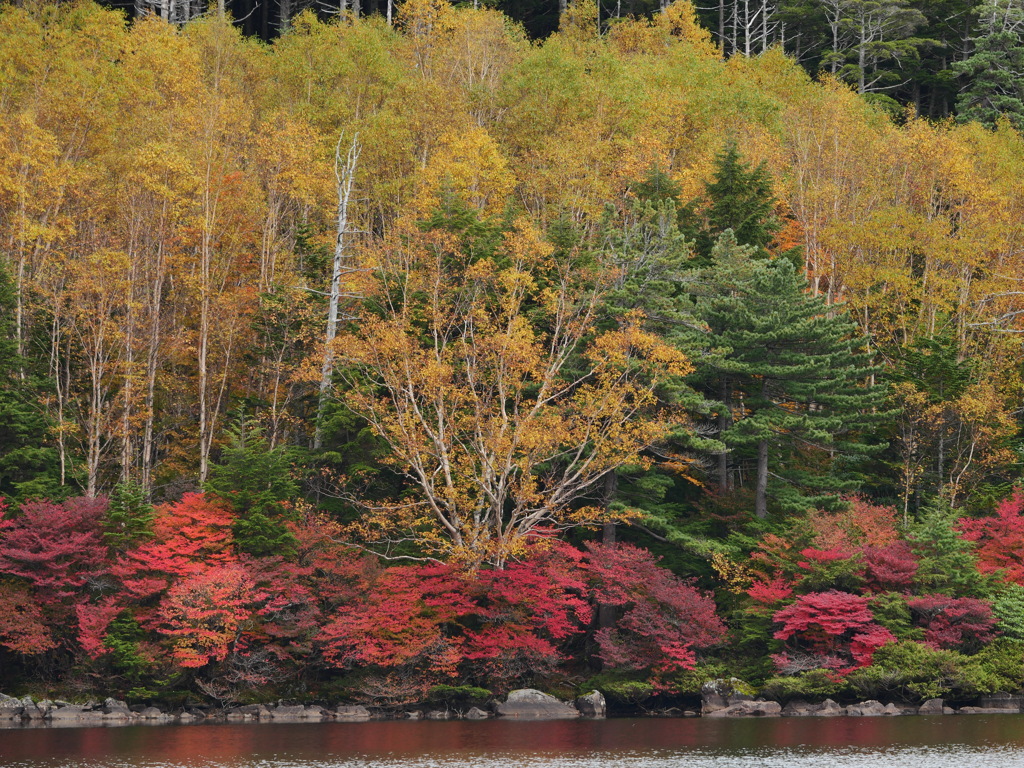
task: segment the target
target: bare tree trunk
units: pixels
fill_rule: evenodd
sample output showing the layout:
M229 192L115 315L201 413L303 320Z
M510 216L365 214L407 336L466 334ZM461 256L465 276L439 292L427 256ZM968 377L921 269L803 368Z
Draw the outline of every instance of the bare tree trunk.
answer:
M731 424L731 405L729 392L730 388L728 379L723 379L720 392L722 408L719 412L717 420L718 434L718 439L722 441L722 436ZM718 477L719 491L724 493L730 490L729 460L728 450L724 448L717 458L718 468Z
M153 281L150 299L150 322L146 372L144 409L145 415L141 463L141 483L148 495L152 489L153 447L155 412L155 391L159 357L163 290L165 277L163 267L163 248L161 244L158 248L156 271Z
M337 334L341 293L341 278L352 271L352 256L350 246L349 208L355 174L361 149L358 134L354 135L346 157L343 162L341 151L344 134L342 133L336 146L335 163L336 184L338 200L337 217L337 231L330 289L328 319L325 337L325 349L321 375L314 441L314 449L319 449L322 443L322 424L324 412L330 391L334 364L333 342Z
M758 443L757 468L757 473L755 497L755 514L758 518L763 519L767 516L767 491L768 469L768 441L766 437Z
M725 19L725 0L719 0L718 13L718 36L723 58L726 56Z
M604 603L598 603L598 626L603 629L613 626L618 617L616 606ZM606 475L604 492L605 498L603 503L607 514L618 490L618 476L615 471L611 471ZM602 544L608 547L614 547L616 543L616 524L612 522L605 522L602 527Z

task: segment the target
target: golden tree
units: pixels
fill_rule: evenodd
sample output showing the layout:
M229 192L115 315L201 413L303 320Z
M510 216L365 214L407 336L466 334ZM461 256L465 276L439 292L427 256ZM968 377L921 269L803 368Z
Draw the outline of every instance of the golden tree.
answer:
M644 464L641 452L668 433L668 415L659 407L655 389L662 383L692 370L683 355L642 329L642 315L630 315L617 327L598 329L602 293L614 273L579 252L557 252L530 224L520 220L491 254L474 253L448 231L407 232L384 245L376 255L355 331L338 339L348 407L364 418L390 449L390 463L408 482L411 492L397 500L369 506L359 526L367 540L379 543L414 542L423 556L500 567L539 531L599 521L604 513L586 498L609 472L625 464Z

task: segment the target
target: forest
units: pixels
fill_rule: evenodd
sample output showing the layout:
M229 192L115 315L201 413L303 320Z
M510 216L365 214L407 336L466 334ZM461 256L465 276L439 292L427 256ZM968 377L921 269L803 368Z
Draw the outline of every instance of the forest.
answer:
M407 0L385 15L296 13L282 34L265 42L215 11L180 25L83 2L0 7L0 690L73 697L119 694L134 702L355 701L388 710L428 701L468 703L526 685L564 695L599 688L615 707L653 709L695 696L708 678L736 677L769 698L967 699L1024 688L1024 498L1022 494L1024 145L1013 114L945 117L875 98L842 68L812 72L783 46L723 51L705 16L685 0L604 26L592 0L572 2L542 42L500 10Z
M936 119L954 115L963 120L977 120L992 125L999 115L1006 115L1019 126L1024 117L1024 93L1019 76L1023 54L1024 4L1017 0L716 0L707 4L694 4L697 15L723 56L753 56L776 47L798 62L811 76L827 73L851 84L877 104L898 112L901 105L913 105L916 112ZM185 23L210 11L232 16L243 32L268 41L289 31L292 20L304 11L315 12L322 21L345 16L379 15L393 24L398 5L391 0L217 0L216 5L200 0L104 0L104 6L119 8L136 19L152 14L173 23ZM542 40L556 31L568 5L567 0L475 0L461 4L497 9L516 22L531 40ZM637 17L649 19L666 8L668 0L599 0L593 21L596 31L607 32L618 24Z

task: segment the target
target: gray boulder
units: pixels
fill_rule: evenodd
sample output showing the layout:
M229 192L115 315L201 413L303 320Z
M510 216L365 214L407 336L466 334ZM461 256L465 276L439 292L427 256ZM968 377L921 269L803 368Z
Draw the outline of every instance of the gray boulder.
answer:
M787 703L782 710L781 715L785 717L806 717L814 715L818 705L809 703L802 700L795 700Z
M274 720L321 720L323 717L323 710L318 707L304 707L301 705L278 705L269 711L270 717Z
M427 712L425 719L439 721L452 719L452 713L447 710L433 710Z
M127 704L123 701L117 700L113 698L106 698L102 706L107 713L118 712L123 712L128 713L130 710Z
M998 692L993 694L979 697L978 707L987 709L1000 710L1009 710L1020 711L1022 708L1022 702L1024 699L1021 695L1002 692Z
M250 716L254 719L270 719L270 711L264 704L249 704L238 707L236 711Z
M827 699L817 706L820 707L815 711L814 716L821 717L831 717L845 715L847 710L832 699Z
M864 717L881 716L889 714L899 714L899 711L893 712L887 711L886 707L876 700L869 700L861 703L851 705L846 708L846 714L850 716L860 716Z
M27 719L36 721L44 719L52 708L52 703L48 701L36 703L30 696L25 696L22 700L23 707L22 716Z
M366 707L360 706L339 706L334 709L334 715L337 720L344 722L361 722L371 720L371 713Z
M23 712L24 706L21 700L4 694L0 693L0 720L20 720Z
M490 718L490 714L476 707L472 707L465 714L464 718L468 720L482 720Z
M495 708L497 715L505 718L546 720L553 719L574 719L580 717L580 712L576 708L549 695L533 689L518 689L510 692L505 702L498 703Z
M940 715L944 714L944 701L940 698L935 698L925 701L918 709L918 715Z
M704 717L716 718L775 717L779 717L782 713L782 707L778 702L770 701L740 701L722 709L718 709L705 714Z
M718 710L725 709L732 705L746 701L750 701L754 698L748 685L737 678L720 678L704 682L701 688L702 702L701 713L706 715Z
M595 690L587 694L576 698L575 705L577 709L583 717L595 719L605 718L607 713L607 707L605 699L601 692Z

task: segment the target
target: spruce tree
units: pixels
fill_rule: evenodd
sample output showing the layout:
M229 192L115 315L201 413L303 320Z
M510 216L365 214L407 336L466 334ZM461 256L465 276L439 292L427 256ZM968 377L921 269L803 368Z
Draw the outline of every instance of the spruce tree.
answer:
M15 336L13 314L15 303L14 286L5 266L0 261L0 496L18 501L30 498L61 499L67 492L61 485L57 452L45 442L50 426L38 402L38 395L42 384L31 368L30 362L19 355Z
M220 462L212 466L206 489L228 502L236 516L233 528L235 542L240 551L256 556L287 555L294 549L295 539L286 524L290 516L289 502L297 496L298 488L292 476L290 454L283 447L272 447L255 424L243 417L230 430L230 443L223 449Z
M961 122L977 121L992 128L1001 117L1006 117L1019 131L1024 125L1024 88L1020 75L1024 68L1024 10L1019 3L1005 0L988 0L977 7L980 34L973 39L974 49L971 56L952 65L952 69L963 78L964 84L957 99L957 119Z
M751 247L738 246L728 230L716 244L714 266L703 272L696 293L697 314L705 321L716 353L708 355L702 367L705 388L721 393L718 439L729 449L720 465L720 482L728 486L738 471L754 466L753 483L741 472L740 482L754 487L755 513L759 518L767 515L769 496L780 510L797 510L834 503L838 494L852 489L851 479L843 476L843 463L872 450L862 439L862 431L881 418L882 390L864 383L875 371L851 320L843 310L826 306L823 299L808 294L806 281L787 259L759 260Z
M701 265L709 265L715 244L720 236L727 230L732 230L736 242L752 247L756 258L766 258L769 254L768 249L782 225L774 211L777 203L774 196L771 177L764 162L755 167L743 162L736 144L731 142L715 157L713 179L705 184L705 197L692 202L680 211L680 228L695 244L695 253Z
M109 504L103 518L103 535L104 541L113 553L125 552L153 536L154 508L148 501L145 489L136 482L119 482L109 495Z

